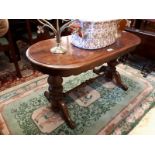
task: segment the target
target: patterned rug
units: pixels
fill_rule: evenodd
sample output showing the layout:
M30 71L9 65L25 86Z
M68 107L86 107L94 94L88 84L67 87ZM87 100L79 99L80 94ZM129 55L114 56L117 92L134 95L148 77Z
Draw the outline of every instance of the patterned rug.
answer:
M145 79L146 80L153 86L153 90L152 91L149 95L130 111L128 116L126 118L116 125L117 127L114 128L112 133L110 134L117 135L123 135L130 134L130 131L140 124L142 119L150 110L150 109L154 109L155 105L155 72L151 72L147 77L143 78L144 76L141 70L134 68L130 66L121 64L122 65L119 65L120 68L129 72L134 76ZM112 129L112 126L111 127ZM138 131L137 132L138 134Z
M48 77L46 75L38 77L32 80L22 84L6 90L0 93L0 125L1 133L4 134L26 135L51 134L55 135L62 134L70 135L109 134L120 134L124 132L119 128L123 127L123 121L128 118L133 110L140 105L150 95L154 88L153 84L149 81L139 76L135 76L133 73L125 71L127 69L122 67L117 68L121 74L122 80L126 83L128 87L128 91L124 91L116 86L113 82L106 82L103 76L97 76L91 71L67 78L64 78L64 92L66 92L65 99L70 113L72 118L76 124L76 128L72 130L66 124L59 115L50 110L50 105L42 93L48 88L46 81Z
M30 80L42 75L40 72L34 70L27 59L25 54L27 49L29 46L28 44L24 43L25 42L19 40L17 43L19 50L21 59L22 60L18 61L19 66L22 76L22 78L18 78L16 75L16 73L15 68L13 63L10 63L8 57L2 52L0 52L0 91L4 91L4 90L12 87L22 83Z

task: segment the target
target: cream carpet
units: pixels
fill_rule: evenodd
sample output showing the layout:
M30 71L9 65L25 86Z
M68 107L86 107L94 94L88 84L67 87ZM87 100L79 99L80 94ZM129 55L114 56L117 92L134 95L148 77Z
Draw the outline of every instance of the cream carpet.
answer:
M143 118L140 122L129 134L130 135L154 135L155 133L155 108L152 108Z

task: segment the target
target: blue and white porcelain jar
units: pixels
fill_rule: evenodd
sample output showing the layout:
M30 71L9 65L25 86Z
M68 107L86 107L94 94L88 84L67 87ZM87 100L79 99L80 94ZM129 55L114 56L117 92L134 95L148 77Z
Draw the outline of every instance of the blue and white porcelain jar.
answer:
M100 21L90 21L80 20L76 20L76 23L78 23L82 32L82 37L77 33L73 33L71 37L71 43L76 46L80 48L87 49L97 49L105 47L112 44L116 41L117 37L117 26L118 20Z

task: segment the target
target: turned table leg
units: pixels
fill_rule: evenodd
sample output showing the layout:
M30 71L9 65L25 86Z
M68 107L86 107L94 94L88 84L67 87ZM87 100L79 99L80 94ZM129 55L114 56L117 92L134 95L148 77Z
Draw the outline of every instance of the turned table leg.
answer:
M95 68L94 73L99 74L103 72L106 78L109 80L115 79L116 83L116 85L126 91L128 90L128 87L122 82L121 77L119 73L118 71L117 73L116 66L118 64L117 60L113 60L107 63L109 65L107 66L103 66L97 70Z
M44 94L45 96L49 101L52 105L52 109L56 112L61 112L66 122L69 126L71 128L75 128L75 124L74 123L71 119L69 114L68 109L64 101L63 88L62 84L63 80L63 78L59 76L49 76L47 82L48 80L49 87L48 92L47 90Z

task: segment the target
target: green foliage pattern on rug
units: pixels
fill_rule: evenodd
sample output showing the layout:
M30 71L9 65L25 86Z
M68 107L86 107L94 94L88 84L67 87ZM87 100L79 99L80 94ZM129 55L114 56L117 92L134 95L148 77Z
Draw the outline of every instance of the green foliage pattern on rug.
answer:
M154 108L155 104L155 72L151 72L153 73L151 74L145 78L153 87L153 88L150 94L143 99L145 100L143 100L129 112L129 115L119 123L116 126L111 133L111 134L116 135L123 135L130 134L130 131L136 127L144 116L150 111L150 109ZM132 68L131 66L124 65L120 65L120 67L124 69L128 72L130 72L133 76L140 77L140 78L144 75L142 75L140 70ZM147 133L149 134L149 130L148 133L146 130L146 134Z
M96 134L102 130L106 125L109 122L126 107L142 92L149 86L134 77L128 75L122 74L122 79L128 87L128 91L124 91L116 86L115 87L114 83L105 81L104 77L102 76L97 77L92 71L88 71L87 73L83 73L78 76L67 78L64 83L64 92L66 92L65 98L71 117L76 123L76 128L72 130L66 124L59 115L51 111L50 106L47 100L44 96L43 93L48 87L46 83L46 78L36 80L32 82L17 88L7 93L14 94L12 97L16 94L16 99L11 102L8 102L7 94L2 94L3 102L6 96L7 104L2 104L0 108L1 114L1 122L4 122L10 134L22 134L27 135L42 134L65 134L69 135L72 134L76 135L87 134ZM23 90L25 89L27 90L25 95L16 93L19 92L23 92L19 89ZM42 85L37 81L41 81L45 81ZM146 96L142 95L142 99ZM94 80L87 80L91 78ZM36 86L38 82L39 86ZM151 92L148 92L146 95ZM82 82L86 81L86 83ZM79 86L77 85L82 84Z

